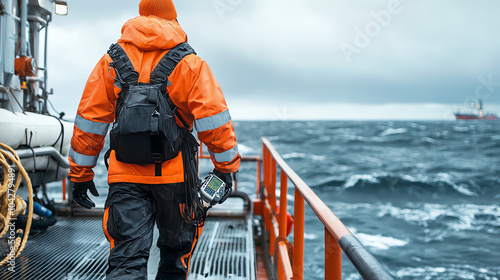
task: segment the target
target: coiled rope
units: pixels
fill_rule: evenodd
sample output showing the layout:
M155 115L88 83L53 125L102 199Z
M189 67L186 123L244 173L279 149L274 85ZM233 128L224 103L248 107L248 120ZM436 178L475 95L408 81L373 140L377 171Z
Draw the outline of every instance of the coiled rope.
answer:
M33 191L30 179L27 173L23 167L18 156L12 148L0 142L0 163L3 173L3 182L0 188L0 238L4 238L10 229L8 241L10 252L0 263L0 267L9 261L19 256L25 247L29 234L31 226L33 213ZM15 222L20 214L25 215L27 206L25 202L21 197L16 195L18 189L22 180L24 178L29 191L28 215L25 230L19 229L13 234ZM15 184L13 184L15 176L14 171L9 162L17 166L20 175L17 178Z
M207 214L207 209L204 205L199 190L198 163L198 149L199 145L192 133L186 131L186 134L181 145L181 152L183 160L185 192L185 201L181 207L183 219L188 223L190 223L197 227L203 227Z

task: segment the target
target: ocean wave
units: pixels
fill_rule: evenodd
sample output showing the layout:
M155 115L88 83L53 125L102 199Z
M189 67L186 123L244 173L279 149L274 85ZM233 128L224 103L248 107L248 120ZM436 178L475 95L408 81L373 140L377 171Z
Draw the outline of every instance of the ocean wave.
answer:
M379 184L380 180L374 176L373 175L361 174L357 174L359 175L354 175L349 178L345 183L343 187L346 189L349 188L355 187L356 185L369 183L374 184Z
M238 144L238 149L241 155L254 155L258 154L257 150L251 147L247 146L243 144Z
M310 233L304 233L304 239L307 240L314 240L318 239L318 236L316 234Z
M428 137L422 137L420 140L420 144L433 144L433 145L438 143L438 141L432 138Z
M409 241L405 240L397 239L396 238L379 235L371 235L362 233L358 233L354 235L359 239L362 244L373 249L383 250L387 250L391 248L392 247L402 247L408 244Z
M433 267L429 266L417 267L406 267L400 269L394 273L397 279L420 279L431 280L465 279L469 280L484 279L498 280L497 276L500 271L499 267L476 267L469 265L454 265L446 267L442 266Z
M452 192L471 197L479 196L479 186L472 182L457 183L452 180L452 176L446 173L439 173L431 177L432 176L419 175L415 177L410 175L393 175L386 173L375 173L371 174L359 174L351 175L345 182L343 186L346 190L354 191L359 190L365 192L369 189L373 191L379 191L402 192L415 194L421 192L435 192L448 193Z
M391 128L389 128L380 133L380 136L382 137L391 136L389 135L403 134L407 132L408 130L405 128L395 128L397 129Z
M477 196L479 195L475 192L471 190L469 190L465 184L458 184L458 185L452 180L450 175L446 173L438 173L437 177L437 181L445 183L452 187L453 189L462 194L468 196Z
M379 250L387 250L393 247L402 247L408 244L410 242L407 240L403 240L399 239L389 236L384 236L379 234L375 235L368 234L360 232L358 232L357 228L351 227L349 229L359 240L364 246Z
M471 130L471 128L470 127L466 127L456 126L452 128L457 132L467 132Z
M412 205L415 207L402 208L395 206L391 203L386 203L378 206L379 211L377 217L385 217L389 216L398 219L427 228L434 232L428 232L426 242L443 239L443 234L450 234L451 232L468 231L485 231L491 233L500 233L500 207L496 205L484 205L468 204L446 205L429 203ZM443 226L447 231L443 233Z
M294 153L289 153L282 156L283 159L289 159L306 158L311 159L314 161L322 161L326 159L326 158L327 157L323 156L312 154L301 153L293 152Z
M356 135L343 135L341 138L341 139L350 143L355 143L359 142L364 143L381 143L386 142L386 139L377 136L369 137L362 136Z

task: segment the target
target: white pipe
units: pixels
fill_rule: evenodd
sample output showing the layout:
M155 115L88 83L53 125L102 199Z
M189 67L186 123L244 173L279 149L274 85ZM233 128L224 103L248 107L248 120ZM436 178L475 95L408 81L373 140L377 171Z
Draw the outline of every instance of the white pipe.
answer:
M21 145L25 145L29 144L32 148L47 146L52 146L59 150L61 146L61 138L58 137L61 133L61 123L54 117L27 112L26 114L22 113L13 113L4 109L0 109L0 142L1 142L10 146L14 149L16 149ZM62 151L62 155L65 156L69 155L70 141L73 132L74 124L66 121L61 121L64 128L64 139Z
M21 56L28 56L28 49L26 27L28 24L28 4L26 4L26 0L21 0Z
M46 156L50 156L55 160L57 161L59 165L63 168L70 168L68 159L60 154L58 150L57 150L53 147L41 147L39 148L34 148L33 151L30 149L20 149L16 150L16 154L18 155L20 159L27 159L35 157Z
M26 33L27 25L27 9L28 9L26 0L21 0L21 48L21 52L20 56L27 56L27 31Z

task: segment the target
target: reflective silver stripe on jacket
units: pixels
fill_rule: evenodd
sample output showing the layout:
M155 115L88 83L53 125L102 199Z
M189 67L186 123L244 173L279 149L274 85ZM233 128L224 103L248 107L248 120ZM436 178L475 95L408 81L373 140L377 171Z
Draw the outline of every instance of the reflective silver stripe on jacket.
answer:
M71 148L69 154L70 158L77 164L81 166L95 166L97 162L99 155L93 156L89 156L83 155L74 151L73 148Z
M220 127L226 124L231 121L231 117L229 112L230 111L226 110L222 112L213 116L195 120L194 125L197 132L201 132L215 129Z
M89 133L99 135L106 135L106 134L108 130L109 124L107 123L96 122L85 119L77 114L75 121L76 126L81 130L87 133Z
M238 146L236 145L235 147L231 149L221 153L214 153L210 151L209 151L212 157L218 162L229 162L233 160L237 155L238 157Z

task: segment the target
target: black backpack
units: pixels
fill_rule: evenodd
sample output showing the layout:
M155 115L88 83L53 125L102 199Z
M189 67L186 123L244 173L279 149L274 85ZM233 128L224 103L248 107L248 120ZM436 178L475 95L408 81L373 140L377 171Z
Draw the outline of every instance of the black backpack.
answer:
M186 56L195 52L188 43L181 43L169 51L161 60L151 74L149 83L138 83L139 74L135 70L127 55L119 44L113 44L107 52L113 60L109 68L114 68L116 73L116 80L122 89L117 100L116 115L110 134L110 148L115 151L116 159L121 162L139 164L158 164L174 158L178 155L183 139L189 131L189 127L178 112L177 108L168 95L166 87L171 84L168 78L180 61ZM182 123L183 127L177 126L175 114Z

